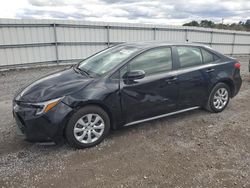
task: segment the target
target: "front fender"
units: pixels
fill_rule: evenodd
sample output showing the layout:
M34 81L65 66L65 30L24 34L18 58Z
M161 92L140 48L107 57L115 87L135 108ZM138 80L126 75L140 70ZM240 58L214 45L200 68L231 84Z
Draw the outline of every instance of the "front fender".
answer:
M88 87L78 92L68 96L64 97L63 102L71 107L75 110L77 111L79 109L84 107L88 105L96 105L100 107L105 111L107 112L110 118L112 128L116 129L117 128L122 125L122 118L120 101L119 88L117 84L117 87L105 88L107 87Z

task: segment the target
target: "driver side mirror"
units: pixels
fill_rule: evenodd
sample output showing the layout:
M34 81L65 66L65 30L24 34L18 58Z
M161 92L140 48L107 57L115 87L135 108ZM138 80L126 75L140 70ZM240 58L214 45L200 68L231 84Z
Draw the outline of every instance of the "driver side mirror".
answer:
M129 72L128 72L123 75L123 79L132 80L141 79L145 77L145 71L141 70L133 70Z

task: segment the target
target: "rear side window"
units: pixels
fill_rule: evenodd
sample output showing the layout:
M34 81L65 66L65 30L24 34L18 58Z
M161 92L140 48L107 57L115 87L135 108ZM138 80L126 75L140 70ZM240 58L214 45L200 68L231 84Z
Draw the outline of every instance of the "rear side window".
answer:
M214 54L207 51L208 50L201 49L201 50L203 57L203 61L204 63L208 63L213 62L219 59L219 57Z
M183 69L183 67L188 67L196 65L200 65L203 64L202 59L201 50L199 48L193 47L177 47L178 56L179 56L180 65Z
M171 49L168 47L164 47L162 48L158 48L152 49L141 54L132 60L129 65L130 66L130 70L141 70L145 71L146 75L150 75L168 71L172 69L172 60Z

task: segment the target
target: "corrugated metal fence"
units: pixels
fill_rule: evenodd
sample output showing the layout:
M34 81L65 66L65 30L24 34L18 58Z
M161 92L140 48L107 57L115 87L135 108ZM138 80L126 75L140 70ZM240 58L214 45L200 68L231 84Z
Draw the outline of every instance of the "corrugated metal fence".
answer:
M211 47L227 55L250 55L250 32L231 31L191 27L171 26L144 24L134 24L114 23L56 20L28 20L6 19L0 19L0 67L17 66L30 63L36 64L41 63L52 63L75 62L85 58L94 53L115 44L123 42L144 41L150 41L154 40L165 41L184 42L187 40L190 42L202 43Z

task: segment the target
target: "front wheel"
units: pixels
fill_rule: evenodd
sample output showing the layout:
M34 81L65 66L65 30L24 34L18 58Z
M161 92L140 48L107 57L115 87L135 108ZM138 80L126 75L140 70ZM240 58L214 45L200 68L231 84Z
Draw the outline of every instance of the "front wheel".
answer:
M215 85L210 94L206 107L205 107L208 111L217 113L223 111L226 107L228 105L230 98L230 89L226 84L222 83L219 83Z
M109 131L110 127L110 122L109 117L105 111L99 107L97 106L87 106L79 110L72 116L67 125L65 132L66 138L71 146L75 147L80 149L94 146L98 144L105 138Z

